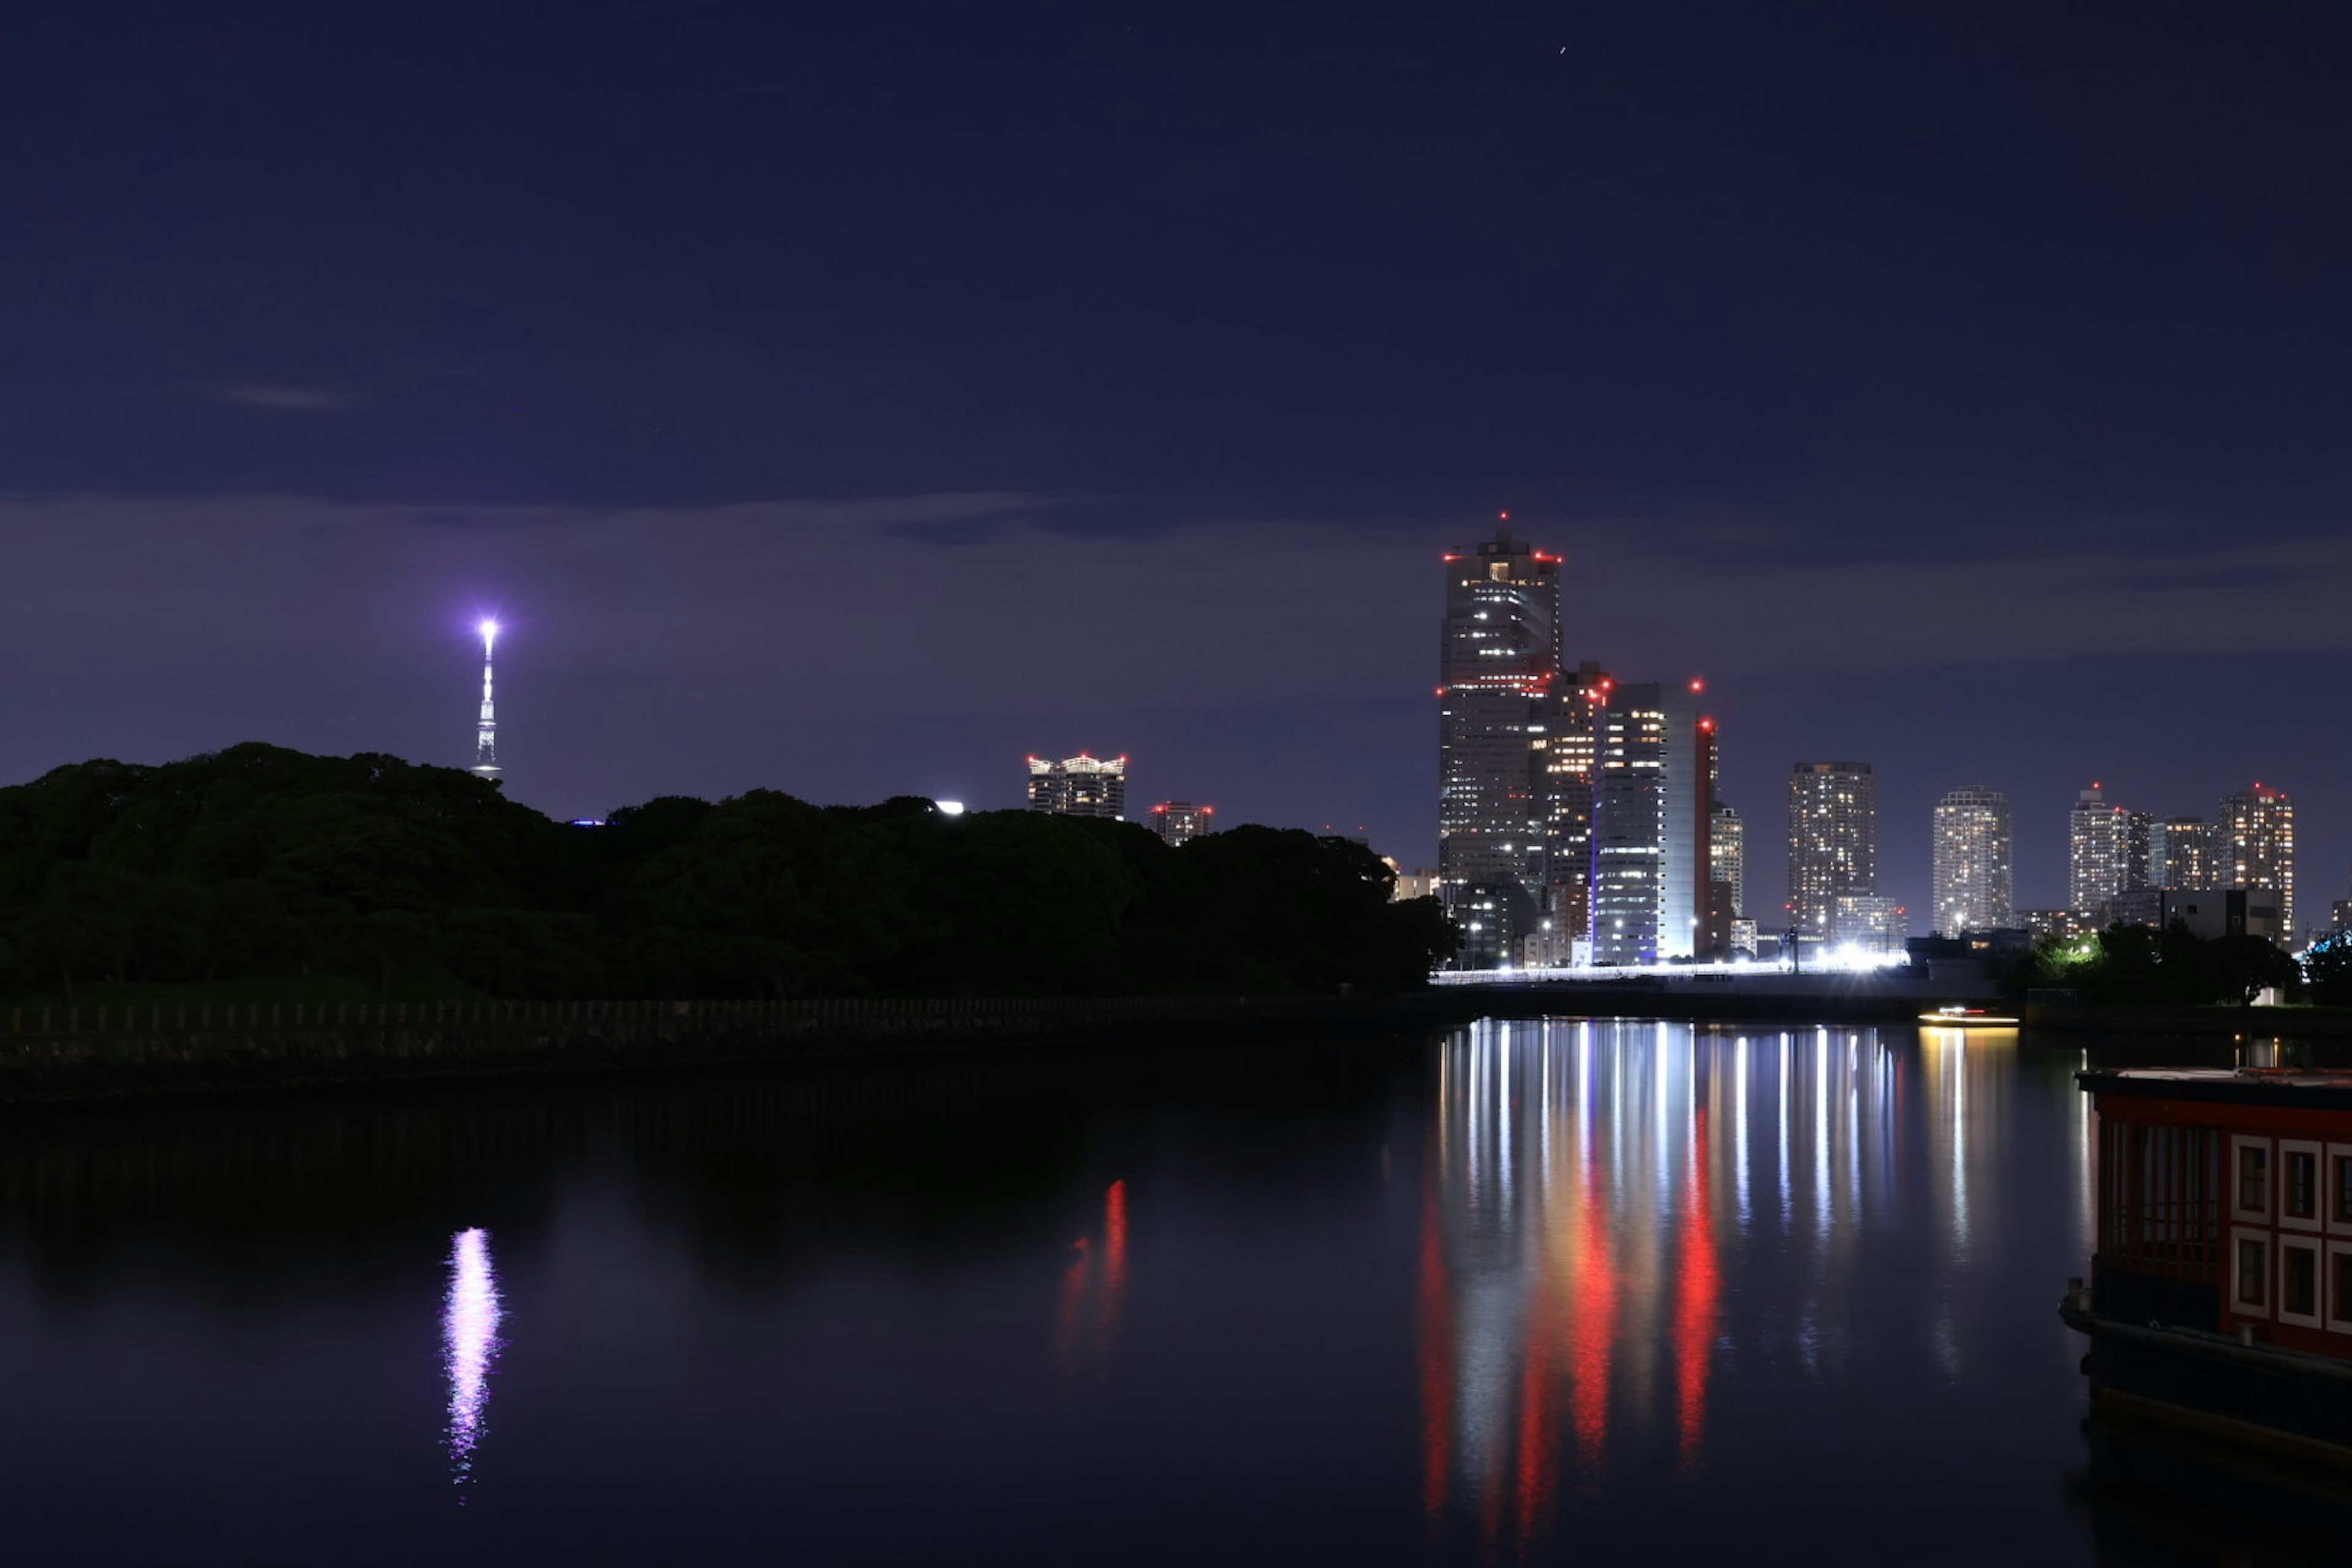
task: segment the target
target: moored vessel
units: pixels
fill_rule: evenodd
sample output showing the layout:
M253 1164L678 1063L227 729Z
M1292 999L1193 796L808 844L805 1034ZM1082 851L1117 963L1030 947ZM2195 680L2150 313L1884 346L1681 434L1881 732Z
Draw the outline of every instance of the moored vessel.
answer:
M2061 1315L2090 1340L2084 1365L2095 1408L2195 1429L2352 1468L2352 1072L2277 1068L2133 1068L2084 1070L2076 1081L2093 1098L2096 1133L2096 1248L2088 1282L2071 1280Z

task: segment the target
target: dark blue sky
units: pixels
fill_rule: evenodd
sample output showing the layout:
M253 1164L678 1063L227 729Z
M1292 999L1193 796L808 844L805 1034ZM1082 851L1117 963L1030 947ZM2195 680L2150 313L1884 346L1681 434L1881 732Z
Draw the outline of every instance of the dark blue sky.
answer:
M2131 805L2189 813L2259 776L2303 804L2305 910L2345 893L2352 796L2330 656L2345 648L2352 227L2345 216L2352 13L2336 5L52 5L16 24L0 76L0 520L18 607L0 634L0 778L100 752L152 761L244 738L466 762L471 610L508 612L507 746L516 796L567 816L654 794L772 786L840 801L914 790L1010 804L1026 750L1129 752L1139 794L1213 800L1230 816L1355 828L1410 862L1433 855L1436 559L1501 510L1570 555L1569 645L1632 678L1710 675L1727 742L1727 791L1762 841L1751 904L1777 900L1785 772L1801 756L1871 760L1884 775L1885 890L1921 900L1933 796L1980 780L2019 805L2022 900L2060 901L2063 804L2094 775Z

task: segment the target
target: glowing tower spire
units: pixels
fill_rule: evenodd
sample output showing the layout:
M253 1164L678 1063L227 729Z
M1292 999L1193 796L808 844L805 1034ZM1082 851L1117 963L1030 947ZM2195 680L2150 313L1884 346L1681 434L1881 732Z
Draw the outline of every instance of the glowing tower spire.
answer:
M492 658L495 638L500 627L495 620L485 618L478 626L484 647L484 661L481 700L476 735L476 762L471 771L486 778L499 773L493 696L493 668Z

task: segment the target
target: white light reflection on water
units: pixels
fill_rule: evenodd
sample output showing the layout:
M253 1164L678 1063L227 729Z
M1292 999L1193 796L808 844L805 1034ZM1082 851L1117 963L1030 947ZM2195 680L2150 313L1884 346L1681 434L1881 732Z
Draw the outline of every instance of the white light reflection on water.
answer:
M449 1263L449 1281L443 1310L444 1364L449 1389L446 1441L455 1483L462 1487L471 1480L474 1452L483 1433L488 1375L501 1345L496 1334L502 1314L486 1231L477 1226L456 1234Z

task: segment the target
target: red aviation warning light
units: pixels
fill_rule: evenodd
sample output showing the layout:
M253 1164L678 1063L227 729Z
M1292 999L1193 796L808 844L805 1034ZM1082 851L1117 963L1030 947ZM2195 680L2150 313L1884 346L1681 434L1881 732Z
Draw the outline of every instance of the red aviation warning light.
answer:
M1703 692L1705 689L1705 682L1702 679L1694 678L1689 684L1690 690L1695 693Z

